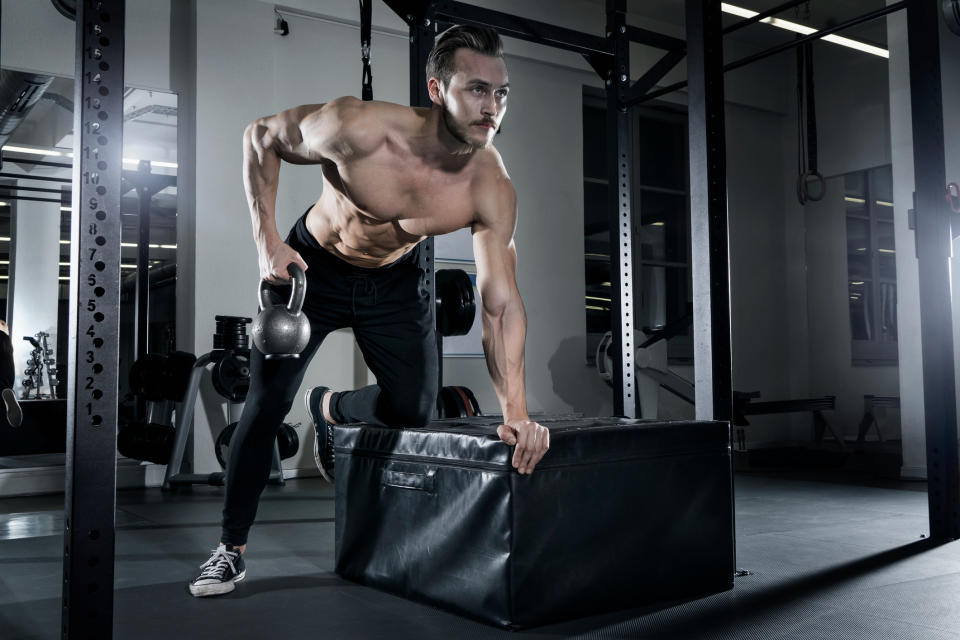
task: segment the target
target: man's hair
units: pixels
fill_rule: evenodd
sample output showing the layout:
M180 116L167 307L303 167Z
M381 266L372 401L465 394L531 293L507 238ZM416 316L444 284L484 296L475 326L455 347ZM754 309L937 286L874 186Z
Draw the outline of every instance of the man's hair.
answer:
M466 48L488 56L503 58L503 44L497 32L493 28L467 25L457 25L448 29L437 37L435 44L427 58L426 71L427 78L436 77L446 86L456 71L454 58L457 49Z

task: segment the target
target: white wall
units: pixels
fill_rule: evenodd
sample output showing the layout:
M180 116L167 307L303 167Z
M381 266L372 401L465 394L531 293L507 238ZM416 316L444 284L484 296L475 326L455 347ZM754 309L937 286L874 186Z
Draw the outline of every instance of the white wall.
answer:
M75 74L75 23L60 14L48 0L2 0L2 32L0 36L0 67L70 77ZM170 27L171 0L126 0L125 64L125 85L169 91Z

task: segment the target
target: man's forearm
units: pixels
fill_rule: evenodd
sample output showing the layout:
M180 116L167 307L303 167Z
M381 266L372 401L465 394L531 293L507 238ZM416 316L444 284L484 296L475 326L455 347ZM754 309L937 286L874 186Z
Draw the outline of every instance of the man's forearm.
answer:
M243 177L245 190L251 215L254 239L259 249L279 239L275 219L275 209L280 167L280 159L276 152L266 146L264 142L264 126L254 122L244 131L243 146L244 144Z
M498 314L483 312L483 346L489 372L503 412L505 421L528 419L526 403L524 353L526 326L526 317L521 299L517 297Z

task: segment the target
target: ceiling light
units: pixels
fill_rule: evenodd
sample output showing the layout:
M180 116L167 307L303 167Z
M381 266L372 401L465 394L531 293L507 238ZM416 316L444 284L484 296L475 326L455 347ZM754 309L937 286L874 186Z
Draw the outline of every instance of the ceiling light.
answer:
M894 206L893 202L883 201L879 200L875 201L877 205L881 206L892 207Z
M8 145L4 145L2 151L45 156L63 156L61 152L50 149L46 149L32 148Z
M9 203L5 202L0 202L0 206L4 207L9 206Z
M60 211L64 211L68 212L72 211L72 208L68 206L61 206L60 209Z
M834 34L822 37L822 40L885 58L889 58L888 50ZM815 33L819 30L804 25L773 17L769 17L759 21L782 29L805 35ZM759 14L758 12L726 3L721 3L721 10L726 13L746 18L751 18Z
M893 249L878 249L879 253L894 254L897 252Z
M151 166L170 168L178 168L178 164L169 162L161 161L154 161L150 161ZM123 163L128 164L132 164L139 165L141 160L133 158L123 158Z
M844 199L847 202L858 203L862 204L867 203L865 199L848 196L845 196Z

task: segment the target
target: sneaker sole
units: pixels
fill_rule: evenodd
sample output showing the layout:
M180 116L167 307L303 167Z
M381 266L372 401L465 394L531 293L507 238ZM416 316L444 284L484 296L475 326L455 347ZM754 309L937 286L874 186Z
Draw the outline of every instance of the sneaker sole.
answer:
M237 575L233 580L220 583L214 583L203 585L198 585L190 584L189 589L192 595L196 597L202 597L226 594L233 591L237 582L243 581L245 575L245 570Z
M307 414L311 421L311 425L314 429L315 439L313 449L314 461L322 477L331 484L334 484L334 480L323 467L320 461L318 442L317 426L313 418L313 414L310 405L310 398L313 388L311 388L305 393L304 400ZM322 410L322 399L321 401L321 412Z
M4 389L0 394L5 405L7 421L13 427L19 427L22 423L23 416L21 408L14 392L12 389Z

